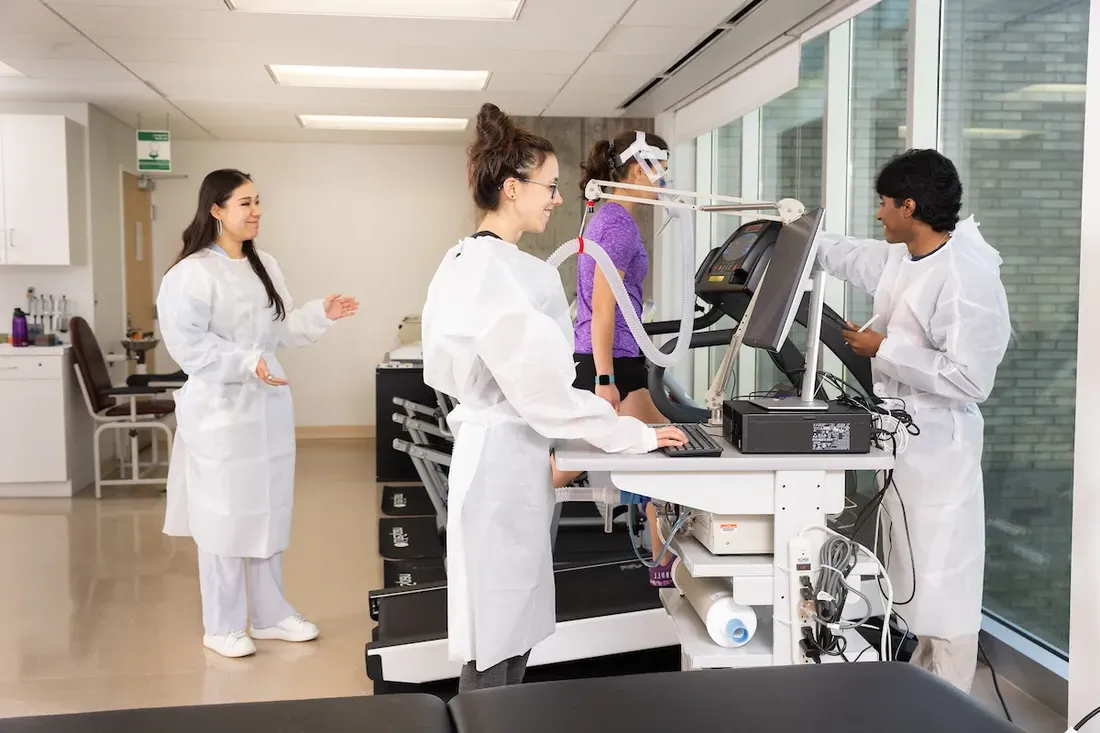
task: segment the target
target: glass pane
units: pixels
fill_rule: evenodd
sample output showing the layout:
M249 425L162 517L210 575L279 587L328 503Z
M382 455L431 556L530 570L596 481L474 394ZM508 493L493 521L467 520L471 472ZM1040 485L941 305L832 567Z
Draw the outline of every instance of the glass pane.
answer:
M909 0L883 0L853 19L850 94L849 146L850 166L849 206L847 234L858 237L881 238L881 227L875 218L878 205L875 182L878 171L892 156L904 150L907 100ZM856 323L864 323L870 319L873 307L871 297L848 284L846 288L845 316Z
M987 521L986 608L1056 649L1068 650L1071 508L1084 110L1089 1L1078 0L1042 5L1030 0L946 0L944 8L941 119L942 150L957 164L965 186L963 216L974 213L985 237L1005 258L1001 273L1008 294L1015 336L999 372L993 397L982 407L986 422L984 457Z
M828 38L827 33L802 46L799 84L797 88L765 105L761 111L760 190L761 200L777 200L783 198L796 198L808 207L823 206L825 73ZM777 384L787 381L765 353L758 353L757 358L757 382L755 386L741 385L739 390L743 393L750 389L769 390ZM790 336L802 350L805 344L805 331L793 328Z
M712 139L712 169L713 175L712 190L715 194L737 197L741 196L742 166L742 142L743 124L740 119L714 131ZM719 246L743 223L739 217L712 213L711 218L711 247ZM709 361L708 382L713 379L726 351L725 347L714 347L707 350L707 357ZM735 328L737 323L728 317L724 317L709 329L711 331ZM705 397L705 393L695 396L700 403Z

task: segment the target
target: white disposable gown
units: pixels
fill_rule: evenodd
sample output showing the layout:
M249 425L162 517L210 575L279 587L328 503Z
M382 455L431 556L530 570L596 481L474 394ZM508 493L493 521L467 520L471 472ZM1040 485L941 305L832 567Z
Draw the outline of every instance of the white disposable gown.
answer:
M262 356L273 376L286 378L274 352L277 346L298 347L316 342L331 326L320 300L311 301L296 311L275 258L261 251L261 259L286 308L286 320L275 320L264 286L246 259L233 259L211 248L185 258L165 274L156 300L161 337L171 357L188 376L187 384L175 393L177 427L168 479L168 498L164 533L175 536L192 536L201 550L223 557L269 558L289 545L293 497L295 434L290 387L265 385L254 372Z
M945 247L914 262L905 246L820 234L819 262L826 271L874 297L874 312L880 316L875 329L886 336L871 367L877 394L902 398L921 434L909 437L907 449L898 455L894 475L897 490L886 493L883 504L889 518L887 545L895 600L912 602L896 607L916 635L949 641L974 636L980 631L985 555L985 535L982 461L984 421L977 405L987 400L1010 339L1009 310L999 271L1001 257L983 238L973 217L959 223Z
M555 624L554 586L550 531L554 504L549 453L555 439L582 439L608 452L644 453L657 447L655 430L632 418L620 417L609 404L592 393L572 388L575 378L571 318L558 271L549 264L493 237L468 238L448 252L430 284L422 318L424 376L426 384L457 399L460 404L447 419L456 438L449 478L447 537L449 651L453 661L475 661L479 671L527 652L553 632Z

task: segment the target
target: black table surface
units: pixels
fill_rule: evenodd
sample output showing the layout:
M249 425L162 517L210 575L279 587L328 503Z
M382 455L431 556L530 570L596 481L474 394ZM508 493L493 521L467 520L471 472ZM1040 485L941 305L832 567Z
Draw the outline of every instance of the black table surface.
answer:
M427 695L398 695L400 696L360 697L139 709L24 718L0 719L0 733L451 733L453 729L446 707L439 698Z
M1021 733L1017 728L956 689L912 665L897 663L857 663L664 673L625 677L551 682L467 693L451 700L450 708L458 733L632 733L643 731L689 731L693 733L934 733L961 731L968 733Z

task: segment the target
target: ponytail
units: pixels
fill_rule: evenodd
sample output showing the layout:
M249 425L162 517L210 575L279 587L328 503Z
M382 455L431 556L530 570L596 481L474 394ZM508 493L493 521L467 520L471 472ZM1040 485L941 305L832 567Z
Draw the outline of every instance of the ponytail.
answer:
M582 164L582 179L580 185L581 191L584 196L588 185L593 180L613 180L614 169L611 158L612 154L612 143L608 140L600 140L592 148L586 162Z

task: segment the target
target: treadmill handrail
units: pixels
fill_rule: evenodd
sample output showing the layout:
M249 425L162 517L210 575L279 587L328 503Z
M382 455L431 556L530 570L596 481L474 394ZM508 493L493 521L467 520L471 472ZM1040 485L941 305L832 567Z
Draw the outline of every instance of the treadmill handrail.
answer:
M453 441L453 437L450 432L441 428L436 424L425 422L409 416L398 413L394 413L390 416L394 422L408 428L412 428L427 434L434 435L443 439Z
M711 306L710 310L706 311L703 315L695 319L692 329L696 331L707 328L719 322L724 314L717 306ZM677 333L679 329L679 321L656 321L644 325L645 332L651 335L660 335Z
M436 418L440 417L440 412L439 408L433 408L411 400L401 397L393 397L392 401L394 405L405 408L406 410L418 413L430 417Z
M421 447L404 440L397 438L392 443L394 449L412 456L441 465L450 467L451 463L451 455L428 448Z

